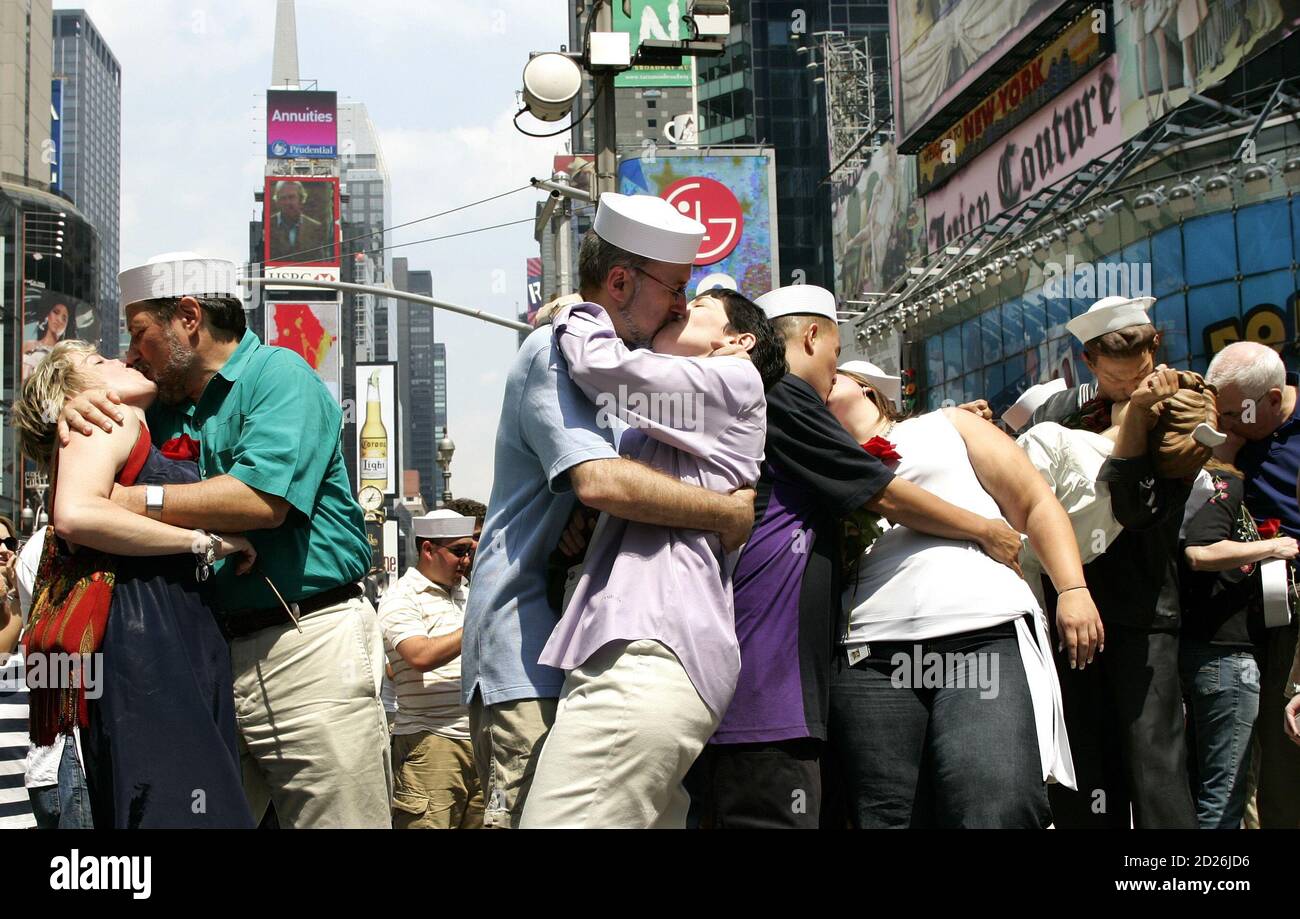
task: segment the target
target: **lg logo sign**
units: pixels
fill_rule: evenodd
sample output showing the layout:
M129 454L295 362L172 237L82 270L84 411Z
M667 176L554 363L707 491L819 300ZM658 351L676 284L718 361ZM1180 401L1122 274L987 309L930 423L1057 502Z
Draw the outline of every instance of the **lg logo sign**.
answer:
M690 177L675 182L663 191L662 196L681 213L696 220L708 229L694 263L699 266L714 264L729 256L741 241L744 227L744 218L741 206L734 194L724 185L714 180L702 177Z

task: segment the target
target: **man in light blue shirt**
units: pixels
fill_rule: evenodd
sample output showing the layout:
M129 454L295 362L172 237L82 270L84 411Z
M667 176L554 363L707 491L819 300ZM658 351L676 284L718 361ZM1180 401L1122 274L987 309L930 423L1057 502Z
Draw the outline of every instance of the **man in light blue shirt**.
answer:
M617 454L608 423L571 379L563 356L552 348L551 330L543 327L526 338L508 376L496 442L494 480L465 618L462 658L462 697L469 706L475 759L485 797L484 826L515 827L522 812L540 749L553 720L565 673L537 660L562 612L547 599L547 563L578 503L622 518L647 524L718 531L728 551L742 544L752 526L754 491L746 489L727 496L684 483ZM706 229L658 197L603 194L594 225L583 241L579 255L580 290L584 299L604 307L627 345L644 348L670 319L685 313L692 263Z

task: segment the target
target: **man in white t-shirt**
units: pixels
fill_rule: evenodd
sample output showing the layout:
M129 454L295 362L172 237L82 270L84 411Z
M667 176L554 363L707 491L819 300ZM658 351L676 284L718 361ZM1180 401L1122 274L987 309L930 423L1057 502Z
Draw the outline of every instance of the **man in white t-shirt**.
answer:
M414 519L413 528L419 553L417 563L381 598L378 613L398 698L398 712L393 724L394 803L394 828L480 828L483 821L483 799L473 760L467 708L461 700L460 660L465 599L464 573L472 562L474 519L444 508Z

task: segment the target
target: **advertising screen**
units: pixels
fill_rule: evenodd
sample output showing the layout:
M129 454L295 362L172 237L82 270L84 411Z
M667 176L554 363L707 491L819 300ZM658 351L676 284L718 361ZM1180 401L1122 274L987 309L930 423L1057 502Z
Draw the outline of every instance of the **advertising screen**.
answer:
M895 120L900 147L909 152L911 138L1060 6L1065 0L950 0L943 2L908 0L890 0L893 74L895 93Z
M397 390L396 363L358 363L355 367L357 458L358 491L370 484L379 489L387 496L396 496L398 484L399 450L396 406Z
M998 139L1094 68L1108 49L1102 34L1094 29L1093 16L1085 14L969 111L956 123L918 151L918 189L923 195L961 169Z
M832 215L832 236L837 294L844 300L860 300L864 294L885 292L905 270L908 263L925 251L925 216L923 202L914 193L918 158L899 154L892 143L886 143L874 152L869 162L847 181L837 185L833 192Z
M339 265L339 187L337 179L328 177L299 177L293 178L267 177L264 194L264 261L269 265Z
M22 380L26 379L31 372L58 342L68 339L79 339L98 343L100 335L98 318L94 305L72 297L38 287L28 281L24 298L23 336L21 347L22 359Z
M1125 137L1138 133L1156 118L1185 102L1191 92L1203 92L1237 70L1243 63L1292 33L1300 22L1300 0L1254 0L1250 3L1224 2L1145 3L1140 0L1122 0L1115 4L1116 28Z
M337 107L336 92L330 91L267 90L267 158L272 159L297 158L337 158Z
M340 322L340 305L338 301L328 302L294 303L271 301L266 303L268 343L273 346L284 347L302 356L321 378L335 400L341 400L342 351L339 332Z
M778 285L779 273L774 151L713 151L708 154L659 150L655 153L624 159L619 166L619 192L626 194L652 194L665 198L683 213L703 223L708 230L696 259L689 288L691 293L716 286L730 286L753 299Z

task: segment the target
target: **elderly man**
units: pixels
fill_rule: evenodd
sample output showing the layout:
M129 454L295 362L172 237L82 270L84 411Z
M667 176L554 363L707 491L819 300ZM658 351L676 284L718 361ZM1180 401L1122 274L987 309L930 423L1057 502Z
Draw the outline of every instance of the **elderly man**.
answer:
M566 674L537 662L561 612L548 601L547 564L578 502L632 522L718 532L728 552L743 542L753 522L753 490L727 495L684 483L617 454L608 423L570 377L564 357L552 346L552 328L542 327L528 336L508 376L496 441L494 482L466 613L461 697L469 706L475 756L486 800L485 826L517 827L531 784L541 746L552 723ZM615 334L631 347L645 347L673 317L685 315L691 267L706 229L659 197L602 194L592 230L583 239L578 257L582 297L602 307L613 322Z
M1280 522L1280 534L1300 539L1300 508L1297 504L1296 484L1300 474L1300 415L1297 411L1298 374L1288 373L1282 360L1272 348L1254 342L1236 342L1221 350L1208 365L1207 380L1217 387L1221 429L1244 440L1235 462L1245 476L1245 507L1256 520L1275 518ZM1285 702L1299 626L1294 611L1289 626L1269 628L1259 659L1260 716L1256 728L1260 754L1257 803L1261 827L1300 828L1300 793L1296 789L1296 776L1300 774L1300 748L1288 742L1278 718L1279 703Z
M460 698L460 657L466 592L463 578L473 556L475 519L444 508L413 519L413 529L419 551L418 560L382 598L378 611L398 696L398 713L393 725L394 828L477 828L482 826L483 800L473 760L467 710Z
M246 534L258 551L258 571L238 578L232 564L219 565L213 579L218 620L230 641L245 793L256 819L272 804L283 827L390 827L391 778L386 720L378 692L385 656L377 618L359 583L371 563L361 509L353 498L341 450L342 411L304 359L286 349L266 346L246 327L232 262L173 252L118 275L131 345L127 360L158 385L159 399L147 420L154 443L197 461L203 482L117 489L113 499L133 511L178 526ZM59 423L65 442L70 428L88 434L92 423L107 428L121 416L115 394L97 391L68 402Z

